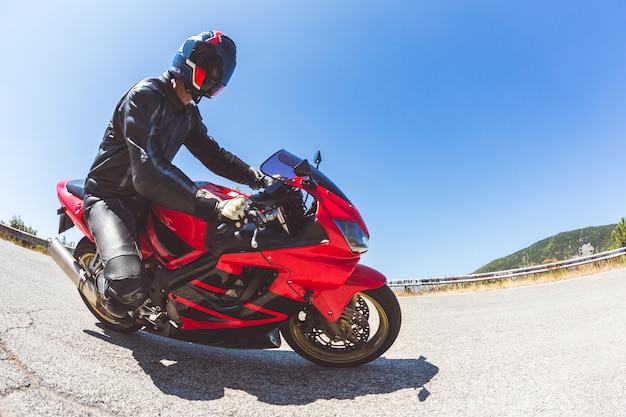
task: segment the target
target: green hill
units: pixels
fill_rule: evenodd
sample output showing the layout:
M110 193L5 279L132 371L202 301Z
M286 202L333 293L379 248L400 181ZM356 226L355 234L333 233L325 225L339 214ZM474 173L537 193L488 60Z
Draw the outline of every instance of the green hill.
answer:
M561 233L537 242L526 248L507 256L497 259L478 269L475 273L481 273L514 269L551 262L570 259L576 256L587 255L603 252L611 249L614 244L611 238L611 233L615 228L617 224L591 227Z

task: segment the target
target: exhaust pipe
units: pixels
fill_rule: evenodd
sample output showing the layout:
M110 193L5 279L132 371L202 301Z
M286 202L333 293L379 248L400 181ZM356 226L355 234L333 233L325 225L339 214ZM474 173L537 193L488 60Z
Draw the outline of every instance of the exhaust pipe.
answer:
M55 262L71 280L81 293L91 304L96 305L99 297L97 288L92 282L87 280L85 276L85 272L71 254L56 237L49 240L48 250L51 257Z

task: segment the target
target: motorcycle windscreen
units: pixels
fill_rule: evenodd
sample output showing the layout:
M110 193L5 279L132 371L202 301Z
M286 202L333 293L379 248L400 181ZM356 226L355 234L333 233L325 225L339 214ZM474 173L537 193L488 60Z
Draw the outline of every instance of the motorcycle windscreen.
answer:
M261 165L262 172L270 176L278 176L284 178L291 178L295 177L294 168L304 160L283 149L274 154ZM313 180L321 186L330 191L349 203L350 201L348 197L327 177L320 171L314 167L311 167Z

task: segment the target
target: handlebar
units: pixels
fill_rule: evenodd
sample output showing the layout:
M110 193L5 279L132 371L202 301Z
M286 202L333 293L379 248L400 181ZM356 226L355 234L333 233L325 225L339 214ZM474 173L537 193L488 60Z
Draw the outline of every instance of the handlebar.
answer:
M260 210L253 208L248 208L246 214L246 218L260 229L263 230L269 220Z
M244 216L238 220L231 220L223 219L225 221L217 227L217 233L221 235L233 226L235 230L235 234L239 234L240 230L244 229L247 225L254 226L250 243L251 247L255 249L258 247L257 236L259 230L263 231L267 227L268 223L278 220L288 234L289 232L285 225L284 214L282 214L282 208L273 203L282 197L282 190L286 183L280 179L276 179L276 181L264 190L249 197L248 204L243 208Z

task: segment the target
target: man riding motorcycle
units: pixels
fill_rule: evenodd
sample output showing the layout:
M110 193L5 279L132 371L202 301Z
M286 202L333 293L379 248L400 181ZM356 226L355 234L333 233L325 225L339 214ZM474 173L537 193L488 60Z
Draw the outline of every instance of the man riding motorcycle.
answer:
M202 97L213 98L227 85L236 65L236 47L233 41L221 32L209 31L188 38L181 46L173 61L171 69L159 77L146 79L134 85L118 102L85 183L85 217L105 266L98 276L97 282L102 304L112 316L122 318L142 305L149 296L149 282L145 274L138 243L140 228L144 225L150 202L211 221L221 216L235 220L241 217L247 201L242 197L223 201L199 187L171 162L182 144L210 170L233 181L256 188L267 186L272 180L218 145L208 133L196 105Z

